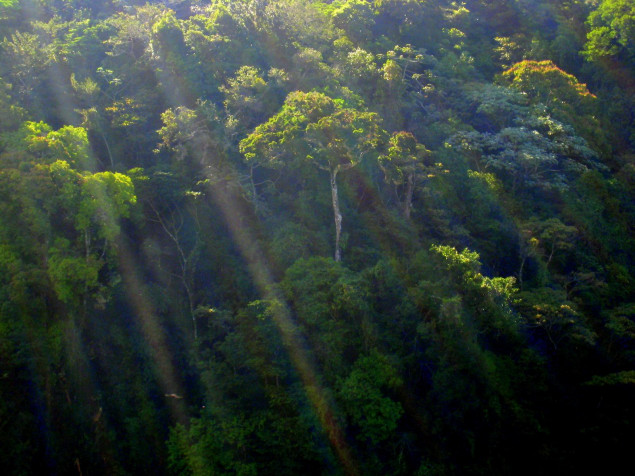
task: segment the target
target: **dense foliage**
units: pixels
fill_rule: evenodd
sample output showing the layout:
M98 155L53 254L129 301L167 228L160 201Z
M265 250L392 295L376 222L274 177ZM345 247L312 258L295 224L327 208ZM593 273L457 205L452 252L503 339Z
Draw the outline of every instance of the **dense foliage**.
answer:
M3 474L298 474L399 475L611 473L629 460L635 421L635 9L628 0L464 0L0 0L0 464Z

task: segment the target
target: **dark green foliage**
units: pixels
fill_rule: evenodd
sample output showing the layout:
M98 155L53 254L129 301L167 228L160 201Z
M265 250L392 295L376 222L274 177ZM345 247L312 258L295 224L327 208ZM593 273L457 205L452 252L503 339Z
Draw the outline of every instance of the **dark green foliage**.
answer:
M633 7L628 1L226 0L0 0L0 469L3 474L451 475L617 473L631 454L635 379L635 200Z

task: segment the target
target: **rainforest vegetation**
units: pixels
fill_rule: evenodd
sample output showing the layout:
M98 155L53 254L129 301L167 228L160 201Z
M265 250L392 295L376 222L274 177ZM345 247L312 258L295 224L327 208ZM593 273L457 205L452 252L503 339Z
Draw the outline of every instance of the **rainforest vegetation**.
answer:
M0 0L0 470L7 475L398 475L611 474L632 459L635 405L635 2L627 0Z

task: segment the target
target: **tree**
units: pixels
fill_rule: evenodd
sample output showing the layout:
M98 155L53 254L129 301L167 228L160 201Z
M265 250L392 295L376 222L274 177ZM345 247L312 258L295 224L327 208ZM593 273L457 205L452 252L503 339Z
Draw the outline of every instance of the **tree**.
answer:
M179 104L192 104L199 95L197 89L198 81L192 79L192 59L187 47L181 23L172 12L167 12L158 19L152 26L152 47L155 61L158 63L155 69L160 79L160 83L164 89L174 96Z
M554 351L558 351L559 347L570 347L571 354L568 358L575 360L572 354L576 351L578 346L592 346L595 342L596 336L585 321L573 302L569 301L562 291L558 291L550 288L538 288L533 290L520 292L514 306L526 320L529 327L543 331L546 338L552 346Z
M299 49L292 57L292 64L289 69L291 77L291 83L295 89L302 90L309 90L335 86L333 79L334 73L331 67L325 63L323 55L319 50L309 47Z
M402 186L404 189L402 205L404 216L408 219L410 218L413 196L416 184L420 180L425 176L426 169L430 168L429 158L431 153L423 145L418 144L414 136L408 132L395 132L390 139L387 154L382 155L378 158L379 164L384 172L386 182L394 184L396 188Z
M279 108L284 96L279 97L283 85L287 80L287 75L284 71L277 69L270 69L267 80L262 77L257 69L251 66L242 66L233 77L229 78L226 85L220 87L220 91L225 95L224 105L228 116L227 124L241 139L247 130L251 130L257 125L263 122Z
M525 94L533 105L546 107L549 114L559 121L574 127L577 133L587 141L599 152L608 155L610 147L604 125L595 117L599 114L597 97L589 91L586 84L580 83L575 76L564 71L550 60L540 61L525 60L515 64L510 68L502 73L499 82Z
M587 41L582 53L587 59L596 60L609 56L615 56L622 55L626 61L633 61L635 57L635 5L629 0L601 0L596 10L591 12L586 22L590 29L587 35Z
M397 39L407 38L409 40L414 39L419 35L427 33L428 28L425 28L428 21L437 19L434 11L434 7L431 7L432 2L425 0L376 0L373 2L376 12L376 18L375 27L387 36Z
M403 412L402 406L386 395L387 391L393 390L404 384L388 358L375 351L367 356L360 357L356 362L351 373L343 380L339 392L352 424L359 428L360 433L358 439L364 443L369 443L371 447L378 445L392 435Z
M331 18L334 26L342 30L351 41L358 45L364 45L371 39L372 35L371 30L374 24L373 12L369 2L361 0L348 0L334 9L331 14Z
M380 77L379 71L375 63L374 55L360 48L355 49L339 56L341 57L338 67L342 83L363 96L366 101L371 102L377 88L377 84Z
M512 88L517 89L527 94L533 101L541 103L548 107L557 108L564 108L563 112L569 112L572 107L579 112L588 113L592 107L595 96L587 89L586 85L579 82L576 77L562 70L550 60L541 61L525 60L515 64L510 68L502 73L502 77Z
M356 355L365 347L366 331L362 324L367 315L366 295L356 275L332 258L315 257L299 259L287 269L281 284L281 288L292 307L320 366L322 374L326 381L334 381L344 370L350 362L351 355Z
M92 159L87 133L84 128L68 125L54 131L46 122L25 121L17 131L3 134L3 138L8 150L14 152L26 150L35 157L38 163L50 164L59 160L67 162L71 167L81 170L94 170L94 163Z
M333 33L328 16L318 8L320 4L319 2L309 2L297 0L284 0L276 2L267 2L263 13L258 19L260 24L273 38L276 43L273 47L279 48L287 55L298 47L303 48L308 47L321 50L332 41Z
M476 125L484 131L463 131L452 136L448 142L449 146L456 147L468 156L471 166L481 172L489 168L498 171L510 185L513 192L520 189L531 190L566 190L573 179L589 169L605 169L604 165L599 162L597 154L588 144L586 140L576 134L571 126L551 116L552 109L546 107L542 104L528 105L522 100L522 95L518 95L504 88L495 88L487 87L484 94L477 100L476 111L482 115ZM538 80L521 87L542 89L545 85L537 85ZM544 94L551 94L545 89ZM561 80L560 73L556 73Z
M148 220L158 224L168 238L176 251L176 272L172 273L181 282L186 294L189 314L192 321L194 340L198 339L197 317L195 311L194 276L201 246L197 199L202 192L186 190L175 180L176 174L162 171L158 171L153 174L146 201L151 211ZM220 180L226 179L229 172L223 164L223 152L217 136L209 125L214 123L207 114L215 110L212 106L210 110L207 103L199 102L196 111L183 106L167 110L161 115L164 125L158 132L163 141L158 148L170 150L176 160L202 171L206 179L203 183L215 183Z
M41 166L50 175L58 197L59 212L64 218L64 222L72 224L76 235L71 242L63 233L60 238L55 238L50 250L49 273L57 294L61 301L68 303L76 303L81 298L85 306L90 293L94 291L93 297L97 297L102 289L99 279L99 272L105 264L104 257L111 257L117 248L117 239L120 233L120 220L129 216L130 208L137 202L131 178L126 175L112 172L81 173L71 168L67 162L59 160L48 166Z
M548 268L554 257L555 251L565 251L573 249L576 238L579 232L576 227L567 225L557 218L549 218L549 219L528 224L536 234L539 240L539 243L543 249L544 253L547 258L546 265Z
M430 108L433 99L436 95L432 71L438 67L438 60L423 49L407 44L403 46L395 46L385 54L385 62L381 67L382 79L378 83L376 98L382 116L389 132L403 130L416 131L419 138L427 136L432 125L438 121L438 112Z
M16 31L9 38L5 38L0 45L4 56L3 67L6 76L12 83L18 96L23 104L30 106L33 101L33 94L42 78L50 61L49 55L39 36L33 33Z
M188 53L191 57L188 64L189 72L197 86L200 95L206 98L222 101L219 97L219 87L226 82L244 65L262 64L262 53L258 47L259 41L254 36L257 30L253 22L262 17L251 18L254 10L259 10L262 5L258 5L254 2L215 2L206 9L206 15L197 15L182 24L185 42L188 48Z
M349 170L359 164L363 157L376 149L383 137L379 118L376 114L343 107L342 101L335 100L321 93L314 92L308 93L294 92L287 97L281 111L265 123L260 125L246 138L240 144L240 149L248 162L258 160L271 167L281 167L293 164L308 164L328 172L330 185L335 226L335 261L341 261L340 241L342 226L342 216L340 207L337 177L340 172Z
M135 61L149 60L153 55L152 46L152 25L160 19L164 12L162 8L156 5L148 5L141 7L136 7L130 12L120 12L110 17L106 21L106 25L114 30L105 42L105 44L108 48L107 55L114 57L125 56Z

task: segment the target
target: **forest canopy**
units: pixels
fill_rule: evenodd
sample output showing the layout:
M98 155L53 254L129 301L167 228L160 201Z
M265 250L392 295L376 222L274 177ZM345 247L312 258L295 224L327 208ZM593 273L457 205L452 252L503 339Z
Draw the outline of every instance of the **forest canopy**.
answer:
M0 0L0 441L2 474L355 475L436 475L613 473L630 461L635 399L635 4L626 0L495 0Z

